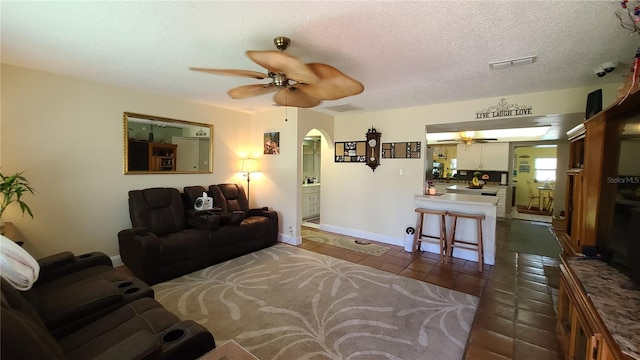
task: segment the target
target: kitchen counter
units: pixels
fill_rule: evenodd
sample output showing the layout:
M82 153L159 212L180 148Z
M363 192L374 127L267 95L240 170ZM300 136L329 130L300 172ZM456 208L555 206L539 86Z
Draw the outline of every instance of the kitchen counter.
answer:
M311 183L307 184L303 184L302 187L305 188L310 187L319 186L322 184L318 183Z
M443 211L448 211L469 214L480 214L486 216L482 223L484 263L488 265L495 265L497 206L500 197L468 194L447 193L432 195L418 195L414 196L415 207ZM473 243L477 238L477 231L476 222L466 219L459 219L456 230L456 239L467 240ZM436 235L439 228L437 216L425 216L423 230L425 234ZM478 255L476 251L460 248L454 248L452 256L459 258L478 262ZM421 250L439 254L439 244L430 242L422 241ZM447 236L451 228L451 217L446 217Z
M467 184L461 184L459 185L454 185L447 187L447 192L450 193L473 194L478 195L490 195L495 196L499 189L497 186L485 186L481 189L470 189Z
M497 197L482 196L478 194L447 193L446 193L442 194L417 196L416 195L416 200L427 200L433 202L451 203L460 204L464 204L478 206L496 206L498 201Z

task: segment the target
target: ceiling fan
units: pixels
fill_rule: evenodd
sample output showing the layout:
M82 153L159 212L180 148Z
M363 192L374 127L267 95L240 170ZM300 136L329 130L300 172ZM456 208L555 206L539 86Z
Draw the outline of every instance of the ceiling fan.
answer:
M334 67L323 63L304 63L295 57L284 53L290 43L290 39L284 36L274 37L274 43L279 51L247 51L246 55L255 62L266 69L267 73L248 70L224 69L215 69L191 67L190 70L199 71L219 75L248 77L261 80L268 78L272 81L264 84L245 85L230 89L227 93L231 98L240 99L276 92L273 99L278 105L308 108L319 105L323 100L334 100L358 94L364 91L364 86L359 82L346 75Z
M462 131L458 134L460 138L453 139L449 139L437 140L437 142L458 142L462 143L466 145L470 145L473 143L485 143L491 141L497 141L497 138L474 138L476 132L472 131Z

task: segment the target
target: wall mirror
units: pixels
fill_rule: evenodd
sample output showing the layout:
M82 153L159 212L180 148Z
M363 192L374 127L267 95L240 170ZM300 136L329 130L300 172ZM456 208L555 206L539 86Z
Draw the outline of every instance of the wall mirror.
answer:
M212 173L213 135L213 125L166 118L140 114L124 112L123 118L124 128L124 170L125 174Z

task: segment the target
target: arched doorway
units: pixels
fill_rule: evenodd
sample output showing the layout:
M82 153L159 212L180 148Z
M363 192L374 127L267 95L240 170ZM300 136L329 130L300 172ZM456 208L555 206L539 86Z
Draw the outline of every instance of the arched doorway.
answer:
M301 178L303 179L301 200L302 204L302 225L310 227L319 228L320 220L320 216L321 174L322 144L323 136L321 132L315 129L311 129L306 135L303 140L302 147L302 174Z

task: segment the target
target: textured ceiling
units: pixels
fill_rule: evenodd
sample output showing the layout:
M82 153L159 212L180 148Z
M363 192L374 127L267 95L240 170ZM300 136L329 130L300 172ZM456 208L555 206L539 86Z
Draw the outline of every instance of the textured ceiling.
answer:
M240 100L229 99L227 89L268 80L217 76L187 70L190 66L264 71L245 56L245 50L274 50L273 37L286 35L293 41L287 52L306 62L321 62L330 64L363 83L366 89L362 94L339 100L323 102L315 109L332 115L342 108L370 111L407 107L618 82L628 72L631 59L640 44L639 37L624 31L614 13L621 10L617 1L419 1L346 1L338 2L296 1L229 2L225 1L55 2L1 1L1 54L3 63L46 71L196 101L247 112L274 109L271 94ZM537 54L535 64L500 70L489 70L489 62L521 57ZM621 63L617 70L602 78L595 77L593 69L604 62L614 60Z

